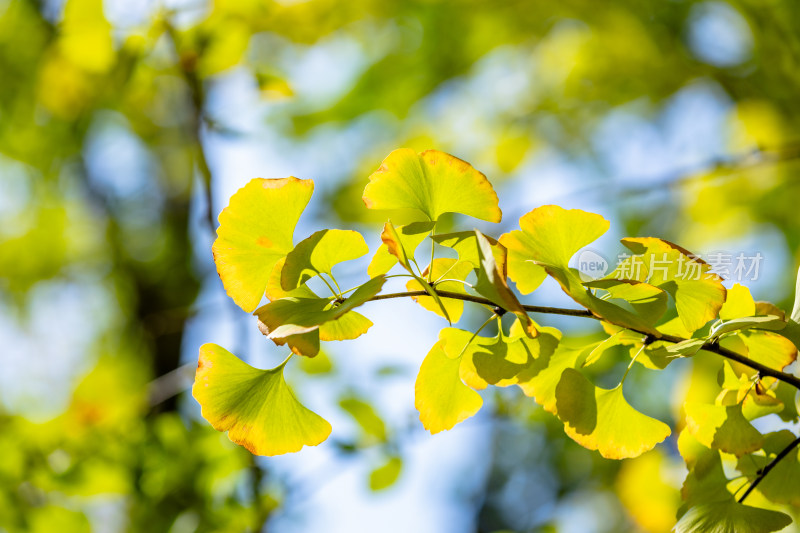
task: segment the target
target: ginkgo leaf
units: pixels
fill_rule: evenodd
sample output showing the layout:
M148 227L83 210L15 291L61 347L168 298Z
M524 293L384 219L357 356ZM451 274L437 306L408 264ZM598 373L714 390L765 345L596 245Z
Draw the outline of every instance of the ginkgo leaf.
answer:
M468 163L448 154L434 150L428 150L418 154L410 149L398 149L389 154L377 171L370 176L362 198L369 209L415 209L435 223L443 213L460 213L491 222L500 222L502 217L496 194L487 178Z
M433 264L433 268L430 275L437 290L466 294L465 285L457 281L436 281L445 279L460 280L464 281L473 269L472 265L452 258L435 258ZM429 296L416 296L412 298L424 308L452 321L457 323L463 312L464 304L462 300L442 298L441 302L444 307L446 314L437 302ZM408 291L414 291L425 290L424 286L415 278L407 282L406 287ZM422 274L423 279L429 275L430 265Z
M402 470L403 462L401 458L396 456L392 456L383 464L370 472L369 479L369 486L371 491L379 491L384 490L390 487L396 482L400 475Z
M300 355L314 356L319 350L320 330L323 325L344 317L355 308L365 303L380 292L386 277L381 276L367 281L341 303L334 297L327 298L311 297L286 297L271 302L256 310L254 314L258 317L260 330L277 344L288 343L294 352ZM325 333L327 338L355 338L368 329L368 320L359 315L343 320L326 328Z
M340 399L339 406L353 418L360 427L368 441L373 441L384 442L387 438L387 432L385 424L383 420L369 403L355 396L349 395Z
M276 455L298 451L304 446L314 446L324 441L330 435L331 427L329 423L299 403L284 380L283 371L286 361L277 367L269 370L262 370L251 367L223 348L213 344L205 344L200 348L199 361L192 393L202 408L202 415L216 430L228 432L230 440L243 446L256 455Z
M772 502L800 506L800 463L799 452L796 448L778 462L775 466L762 480L757 487L757 490ZM739 459L737 469L749 478L751 482L758 476L760 472L786 448L790 446L797 438L790 430L783 430L765 435L763 450L765 454L753 454Z
M733 454L739 457L743 455L760 449L763 444L763 437L744 416L740 404L727 406L688 402L684 406L686 417L686 427L695 438L706 447L720 450L724 452Z
M481 396L464 384L459 377L460 358L452 359L445 354L442 341L438 341L424 359L415 383L415 406L420 414L420 419L424 427L432 433L450 429L458 423L476 414L483 404Z
M768 331L748 330L738 332L738 336L743 342L747 348L748 353L746 355L751 359L774 369L781 370L796 360L798 351L796 346L788 339L782 335Z
M622 300L630 304L636 313L653 325L666 312L668 299L666 292L662 289L641 281L625 279L600 279L583 283L585 287L600 289L607 291L609 298Z
M490 385L505 387L516 383L518 374L529 367L533 362L536 354L524 344L520 338L509 338L500 333L494 337L486 337L474 336L471 332L454 328L445 328L440 333L439 337L446 355L451 358L460 358L461 362L459 372L462 381L471 388L481 390Z
M535 337L537 333L535 326L524 309L508 286L506 278L499 269L494 257L491 243L480 231L475 230L477 249L480 265L476 271L478 279L474 287L477 292L503 309L516 315L528 336Z
M680 517L688 507L710 502L730 500L734 497L728 489L729 480L724 471L719 450L713 450L703 445L687 430L683 430L678 438L678 449L689 470L681 489L681 495L686 504L679 512Z
M687 250L668 241L647 236L646 238L626 238L621 240L622 244L631 250L642 263L641 278L635 278L665 290L673 296L678 314L687 330L694 332L716 317L726 299L726 290L720 277L710 272L712 267Z
M555 336L547 333L546 328L540 328L540 335L534 340L539 340L542 350L532 366L517 376L519 386L525 395L531 397L548 412L556 415L556 388L563 371L568 368L573 368L578 365L582 354L582 350L571 349L558 345L557 339L553 342Z
M636 457L649 450L670 435L670 428L662 422L641 413L630 406L624 397L621 384L613 389L603 389L595 386L578 371L568 367L563 372L556 388L556 409L558 417L564 422L566 433L574 440L586 448L599 451L604 458L617 459Z
M459 261L470 264L476 269L480 268L481 261L481 257L477 243L476 231L463 231L450 233L433 235L432 239L436 242L441 245L455 250L458 255ZM493 238L485 235L484 238L489 242L498 271L505 277L507 276L507 252L506 248Z
M731 319L714 325L709 332L709 336L715 338L728 333L749 329L755 329L779 331L785 328L787 323L778 316L770 315L765 316L755 316Z
M674 533L767 533L781 530L793 522L787 514L745 505L732 499L698 505L689 509L674 527Z
M219 215L220 225L212 249L218 273L229 296L245 311L253 311L258 305L264 293L275 264L293 249L293 234L295 227L313 192L313 181L290 177L277 180L253 179L232 196L229 204Z
M719 312L719 318L723 320L728 320L746 317L750 317L756 314L756 306L749 289L746 286L736 283L727 292L726 300Z
M332 275L332 270L335 265L342 262L355 259L367 254L369 249L362 235L355 231L349 230L326 229L316 232L296 245L294 249L287 254L281 276L281 285L284 290L293 290L315 276L322 274Z
M498 242L509 249L508 276L516 283L519 290L524 293L534 289L541 281L540 277L530 265L535 264L544 268L546 272L558 281L564 291L577 302L597 315L619 326L646 332L654 332L653 325L624 308L596 297L583 285L583 281L576 271L569 267L569 261L579 250L604 234L609 229L609 222L601 216L579 210L566 210L554 204L536 208L519 219L520 229L504 234Z
M409 257L413 258L416 249L424 240L428 236L436 223L428 221L429 222L417 222L410 224L396 227L394 231L394 235L390 235L388 228L385 226L381 237L398 241L403 250L403 258ZM386 273L398 263L397 246L393 244L394 253L390 251L389 246L387 242L383 242L374 255L368 267L367 272L370 277L375 277Z

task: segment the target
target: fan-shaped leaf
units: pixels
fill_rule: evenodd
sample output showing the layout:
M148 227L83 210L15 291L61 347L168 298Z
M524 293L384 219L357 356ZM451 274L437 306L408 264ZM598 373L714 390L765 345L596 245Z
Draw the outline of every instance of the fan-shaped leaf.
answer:
M361 286L342 302L337 302L335 298L303 297L290 296L273 301L261 307L254 314L258 317L260 330L277 344L288 343L294 352L301 355L314 356L318 352L322 326L338 319L344 319L325 328L325 340L354 338L365 332L372 323L360 315L343 318L353 309L367 302L381 290L385 277L381 276L372 279Z
M668 241L661 239L648 237L646 238L624 238L621 242L633 252L641 263L641 269L634 269L634 274L639 273L636 279L664 289L673 296L678 314L687 330L694 332L716 317L726 298L726 290L718 276L710 272L712 267L690 252ZM631 277L626 274L622 276L620 266L615 273L623 277ZM612 273L609 277L616 275Z
M347 230L327 229L316 232L296 245L294 249L287 254L281 276L281 285L284 290L291 290L300 286L313 277L323 273L331 276L333 267L339 263L358 258L368 253L369 249L363 237L357 231Z
M398 263L398 258L401 257L405 260L404 267L409 268L407 258L413 258L415 251L436 224L429 221L427 222L417 222L395 228L393 234L389 228L391 222L385 225L381 237L388 240L383 242L374 255L368 267L368 276L374 277L385 274ZM404 251L398 255L400 249ZM390 252L390 243L393 247Z
M685 407L687 429L704 446L739 456L761 449L763 443L763 436L750 423L744 416L740 404L726 406L686 402Z
M313 181L290 177L277 180L253 179L231 197L229 205L219 215L220 224L212 250L219 275L229 296L245 311L253 311L261 300L275 264L293 249L293 231L313 192Z
M690 508L683 516L674 528L675 533L767 533L780 530L791 524L792 520L788 515L778 512L745 505L732 500L715 502L703 504Z
M432 348L422 363L415 385L415 405L420 414L420 419L424 427L432 433L450 429L458 423L474 415L479 410L483 403L480 395L463 384L459 376L460 358L452 359L445 354L442 341L438 341Z
M370 176L370 182L364 190L363 200L369 209L415 209L431 221L437 221L442 214L450 212L463 214L492 222L500 222L502 215L498 205L498 198L487 178L468 163L441 151L429 150L418 154L410 149L398 149L389 154L377 171Z
M220 431L227 431L230 440L243 446L253 453L259 455L276 455L298 451L305 445L312 446L319 444L327 438L331 430L330 424L298 402L283 378L284 363L270 370L259 370L248 365L226 350L214 344L206 344L200 347L199 362L192 394L202 407L202 416Z
M635 457L651 449L670 435L670 428L664 423L640 413L628 404L623 395L622 385L610 390L596 387L575 369L567 368L563 372L556 389L556 408L559 418L565 423L565 430L571 438L586 448L599 451L604 458L619 459Z

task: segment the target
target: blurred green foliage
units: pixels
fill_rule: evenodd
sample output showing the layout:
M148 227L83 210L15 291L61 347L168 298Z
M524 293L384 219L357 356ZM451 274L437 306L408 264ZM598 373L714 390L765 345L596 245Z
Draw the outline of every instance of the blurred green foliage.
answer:
M351 209L381 156L397 146L441 149L469 160L497 183L547 190L546 178L530 174L536 160L573 161L581 197L599 201L631 235L654 234L694 247L734 240L770 244L781 261L773 287L790 287L800 258L799 182L797 178L800 66L800 4L789 0L669 1L618 0L601 5L587 0L488 3L472 0L270 2L250 0L151 5L139 13L119 9L125 2L0 0L0 298L4 338L18 353L4 383L17 380L21 360L36 364L33 338L59 348L63 332L37 315L43 289L91 288L104 296L101 310L84 320L88 341L81 345L82 363L36 390L70 389L64 402L48 395L14 402L6 392L0 405L0 531L89 531L100 501L109 504L120 531L256 531L281 502L281 491L264 480L269 474L214 430L181 415L176 397L151 406L147 394L150 381L179 369L188 321L211 260L203 233L225 199L215 198L206 218L206 189L215 183L207 146L215 140L242 135L233 120L208 100L233 74L243 75L261 96L259 120L302 154L319 156L318 172L327 172L326 200L339 220L365 225L377 220L372 212ZM520 396L503 391L494 400L493 449L484 493L471 499L480 531L554 529L567 510L580 508L603 518L597 531L663 531L677 508L673 457L654 455L625 467L600 459L564 437L561 425ZM698 165L668 167L669 184L644 180L614 181L620 167L596 138L607 120L620 112L652 125L667 143L665 110L683 93L700 87L725 109L725 125ZM382 420L363 398L348 395L341 405L362 426L362 442L338 442L343 454L403 432L402 422ZM686 397L707 399L718 365L699 357L675 383ZM378 490L397 478L401 463L389 445L368 483ZM654 414L681 420L680 405L646 398L653 381L633 376L637 397L652 404ZM304 81L295 68L315 51L324 67ZM624 489L636 480L651 479L662 476L651 496ZM693 147L679 145L660 155L661 163ZM521 195L516 210L528 210L541 202ZM788 291L764 295L790 307ZM310 371L325 374L329 366L321 359ZM71 303L55 308L66 323ZM129 145L107 144L112 135Z

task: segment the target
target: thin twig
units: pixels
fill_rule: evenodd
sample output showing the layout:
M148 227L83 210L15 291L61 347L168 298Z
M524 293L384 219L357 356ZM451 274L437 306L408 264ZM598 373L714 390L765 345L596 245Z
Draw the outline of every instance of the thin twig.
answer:
M763 468L743 495L739 498L738 502L742 504L745 499L761 482L777 464L791 452L795 448L800 444L800 437L797 437L778 454L768 465Z
M721 346L713 340L709 340L700 348L737 362L759 372L761 376L769 376L789 384L800 390L800 378L771 368ZM522 305L523 309L529 312L581 317L613 322L605 318L596 315L585 309L574 309L528 305ZM440 297L462 300L493 307L497 304L485 298L477 296L447 291L436 291ZM645 335L652 341L662 341L672 343L678 343L690 340L681 337L660 333L655 333L639 330L624 324L614 324L627 329ZM375 296L371 300L380 300L405 297L426 296L426 291L411 291L405 292L384 294Z

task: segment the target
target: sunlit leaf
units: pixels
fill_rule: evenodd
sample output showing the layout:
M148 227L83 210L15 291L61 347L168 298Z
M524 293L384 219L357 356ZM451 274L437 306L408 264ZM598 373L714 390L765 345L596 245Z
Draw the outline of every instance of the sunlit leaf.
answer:
M434 227L435 222L416 222L411 224L395 227L393 235L389 227L391 222L385 225L381 237L388 240L383 242L374 255L368 267L368 276L374 277L385 274L398 263L398 257L400 253L399 246L394 243L399 243L403 251L401 256L406 262L403 266L407 268L407 258L413 258L415 251Z
M611 299L622 300L629 303L636 313L653 325L663 315L667 308L667 293L662 289L641 281L624 279L601 279L583 283L586 287L605 290Z
M465 285L457 281L443 281L447 279L458 280L466 280L467 276L472 272L473 268L471 264L463 262L450 258L435 258L431 278L435 284L435 289L439 290L466 294ZM446 315L439 304L429 296L417 296L412 298L426 309L440 315L444 318L448 318L454 322L458 321L463 313L464 305L463 301L455 299L442 298L441 301L446 311ZM412 279L405 284L408 291L414 291L425 290L424 286L416 279ZM422 272L423 279L428 277L430 266ZM437 280L443 280L437 284Z
M597 450L604 458L617 459L636 457L651 449L670 435L670 428L664 423L640 413L628 404L624 397L621 385L613 389L603 389L595 386L578 371L568 367L563 372L556 388L556 408L559 418L564 422L566 433L574 440L588 449Z
M727 290L727 295L726 300L719 312L719 318L723 320L729 320L738 318L755 316L756 312L755 303L749 290L746 286L736 283L733 287Z
M748 352L746 355L751 359L764 365L778 370L782 369L796 360L797 356L797 347L788 339L781 335L767 331L748 330L737 333L747 348Z
M697 330L716 317L726 298L726 290L718 276L710 272L712 267L688 251L668 241L661 239L648 237L646 238L625 238L620 241L633 252L642 264L639 280L664 289L673 296L678 314L685 327L692 332ZM620 274L619 266L616 272Z
M276 455L298 451L304 446L314 446L324 441L331 432L330 424L298 402L284 380L283 371L286 362L271 370L261 370L251 367L226 350L214 344L204 344L200 349L199 362L192 393L202 408L202 416L220 431L227 431L230 440L243 446L256 455Z
M370 183L365 187L363 199L369 209L415 209L432 221L437 221L442 214L450 212L463 214L492 222L500 222L502 215L498 205L498 198L487 178L466 162L440 151L430 150L418 154L410 149L398 149L389 154L377 171L370 176Z
M698 505L689 509L674 527L675 533L767 533L780 530L791 524L792 520L788 515L778 512L745 505L732 500L726 500Z
M357 258L367 254L369 250L364 238L356 231L331 229L316 232L296 245L286 257L281 277L281 285L284 290L293 290L315 276L322 274L332 275L332 269L336 264Z
M313 297L286 297L271 302L256 310L254 314L259 318L259 328L264 334L278 344L288 343L294 352L301 355L314 356L319 350L319 341L323 334L322 326L336 320L341 319L355 308L365 303L380 292L386 277L381 276L370 280L362 285L342 302L337 301L335 297L325 298ZM331 324L324 330L325 340L337 340L354 338L365 332L372 323L365 318L359 315L341 320L336 324Z
M509 276L523 293L536 289L542 278L530 264L540 265L550 275L558 281L564 291L577 302L610 322L631 329L648 332L654 331L650 323L621 307L596 297L585 287L579 273L569 267L569 261L579 250L604 234L609 229L609 222L601 216L579 210L566 210L554 204L536 208L519 219L520 229L504 234L498 241L509 249L508 268Z
M800 507L800 460L798 456L799 450L795 448L779 462L759 484L756 489L771 501L777 503L783 503ZM752 482L767 465L797 438L790 430L782 430L765 435L764 444L765 455L753 454L740 458L736 467Z
M441 245L455 250L458 255L459 261L471 264L475 269L479 269L481 264L481 257L477 243L476 231L462 231L443 234L439 234L432 236L433 240ZM507 252L506 248L493 238L485 235L484 238L489 242L496 265L498 270L503 276L507 276Z
M459 376L460 359L449 358L445 353L440 340L432 348L422 363L415 385L415 406L420 414L420 419L424 427L432 433L450 429L458 423L476 414L483 403L480 395L463 384Z
M716 449L739 456L755 451L761 448L763 444L763 437L744 416L740 404L728 406L687 402L684 406L686 415L686 422L687 428L696 439L706 447Z
M228 295L245 311L253 311L261 300L275 264L293 249L293 231L313 192L313 181L291 177L277 180L253 179L231 197L229 205L219 215L220 226L217 231L218 236L213 245L214 257L218 272Z

